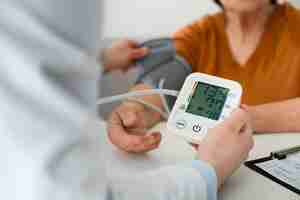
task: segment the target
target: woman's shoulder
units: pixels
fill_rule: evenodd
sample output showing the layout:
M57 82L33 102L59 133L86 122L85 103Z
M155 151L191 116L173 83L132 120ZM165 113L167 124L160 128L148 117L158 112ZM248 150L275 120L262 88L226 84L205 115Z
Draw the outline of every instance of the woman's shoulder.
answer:
M289 3L286 3L280 7L285 9L280 9L284 11L285 12L281 12L280 19L279 18L277 22L277 30L284 30L284 31L280 33L284 34L282 36L283 40L281 41L285 41L288 46L291 47L298 49L300 48L300 36L299 38L300 32L300 25L299 27L300 21L300 9L295 6Z
M285 6L285 19L282 23L287 27L287 33L289 33L285 36L289 36L289 38L293 40L293 43L299 45L300 41L299 34L300 36L300 9L291 4L287 3Z
M298 24L300 21L300 9L293 5L289 3L288 2L285 6L285 12L289 23L290 22L293 23L294 26L296 22Z
M223 14L222 12L218 12L218 13L207 15L204 16L195 20L191 23L184 27L178 30L176 33L184 32L188 32L198 34L204 34L209 32L210 33L216 30L216 27L222 24L223 22Z
M210 14L206 15L198 19L193 22L195 24L199 27L204 28L209 28L214 25L215 25L216 21L219 21L223 19L224 13L222 12L216 12L218 13Z

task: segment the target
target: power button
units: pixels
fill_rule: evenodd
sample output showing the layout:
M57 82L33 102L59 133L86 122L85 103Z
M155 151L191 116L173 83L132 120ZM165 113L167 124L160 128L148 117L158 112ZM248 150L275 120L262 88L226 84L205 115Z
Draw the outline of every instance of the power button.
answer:
M199 133L202 129L202 127L198 124L193 126L193 130L195 133Z

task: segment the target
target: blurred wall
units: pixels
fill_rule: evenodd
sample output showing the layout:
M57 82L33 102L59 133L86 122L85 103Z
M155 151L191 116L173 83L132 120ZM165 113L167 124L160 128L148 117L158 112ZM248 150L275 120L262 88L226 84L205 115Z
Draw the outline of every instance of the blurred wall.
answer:
M169 34L178 28L206 14L214 12L219 8L210 0L104 0L104 14L106 18L103 29L104 36L108 37L133 36L138 36L151 37ZM288 1L298 5L300 5L300 0L288 0Z
M169 34L178 28L199 17L207 13L215 11L218 8L209 0L105 0L104 7L105 5L105 13L106 19L104 25L104 36L112 37L129 36L147 36L151 37Z

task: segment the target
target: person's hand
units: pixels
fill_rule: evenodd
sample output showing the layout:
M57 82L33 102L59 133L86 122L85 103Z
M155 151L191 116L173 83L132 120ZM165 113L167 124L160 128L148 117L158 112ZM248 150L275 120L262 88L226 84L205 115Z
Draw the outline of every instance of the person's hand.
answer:
M150 127L154 123L149 112L145 110L144 106L133 102L124 102L112 112L108 124L108 132L110 141L119 148L127 152L134 153L142 153L150 151L155 149L159 146L161 139L161 135L159 132L149 133L146 132L146 129Z
M247 159L248 155L254 144L250 119L247 112L241 109L237 109L232 115L231 117L220 124L216 127L210 130L207 135L203 140L198 146L198 155L200 159L209 163L215 168L218 179L219 187L223 184L227 177L228 177Z
M104 66L106 71L110 71L119 69L123 71L127 71L133 64L137 59L140 59L147 55L149 51L149 49L145 48L140 48L138 43L132 40L124 39L114 42L111 47L104 50L102 58L103 60Z

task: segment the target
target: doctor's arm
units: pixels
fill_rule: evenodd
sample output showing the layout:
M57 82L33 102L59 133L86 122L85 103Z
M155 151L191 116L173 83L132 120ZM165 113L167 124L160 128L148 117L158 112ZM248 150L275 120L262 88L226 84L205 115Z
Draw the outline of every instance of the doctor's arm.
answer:
M51 46L44 46L42 54L49 56L46 58L42 58L44 64L45 63L44 67L47 71L56 73L57 74L68 74L94 78L94 77L98 77L99 73L104 72L110 72L116 70L127 71L132 65L135 60L144 57L148 52L148 50L144 48L138 48L138 43L134 41L125 39L113 42L102 41L99 50L98 55L90 55L90 53L83 49L80 49L73 45L65 42L58 38L49 36L49 40L51 41ZM58 49L54 52L53 49Z
M127 178L119 179L111 182L112 199L125 200L129 199L162 200L170 199L187 200L217 200L217 190L225 181L241 164L246 158L253 145L252 131L248 114L244 110L238 109L233 113L231 117L210 131L204 139L197 147L198 156L199 160L192 161L167 167L163 167L157 170L153 170L140 175L131 175Z
M174 166L164 167L160 169L154 170L137 175L132 175L127 178L122 178L112 182L110 185L113 199L124 200L142 199L145 200L165 200L169 199L184 200L216 200L217 186L217 181L215 173L212 167L202 161L203 165L204 166L198 165L204 168L198 169L189 164L185 164ZM201 173L206 174L205 178Z

